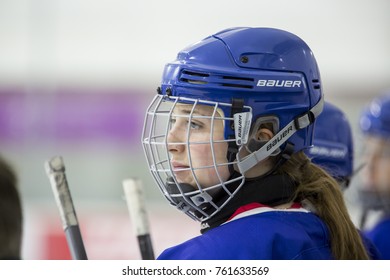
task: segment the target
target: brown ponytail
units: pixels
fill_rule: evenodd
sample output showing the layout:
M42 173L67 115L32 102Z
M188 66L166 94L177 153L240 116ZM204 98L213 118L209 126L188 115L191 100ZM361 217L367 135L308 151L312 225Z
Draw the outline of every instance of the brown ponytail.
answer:
M369 259L367 252L364 246L360 235L353 223L350 217L344 201L343 194L337 182L327 173L323 169L312 163L302 151L295 154L279 168L278 173L287 173L299 184L294 201L305 202L309 202L314 208L316 213L326 224L330 232L331 240L331 249L336 259L345 260Z

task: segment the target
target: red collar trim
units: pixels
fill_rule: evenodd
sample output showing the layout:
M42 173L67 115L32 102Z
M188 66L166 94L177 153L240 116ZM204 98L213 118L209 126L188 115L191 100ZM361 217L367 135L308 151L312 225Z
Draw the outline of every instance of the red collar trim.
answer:
M242 213L253 209L265 207L270 207L270 206L263 204L255 202L253 202L240 207L239 207L227 221L229 221L233 219L236 216ZM288 209L297 209L302 207L300 203L298 203L294 202Z

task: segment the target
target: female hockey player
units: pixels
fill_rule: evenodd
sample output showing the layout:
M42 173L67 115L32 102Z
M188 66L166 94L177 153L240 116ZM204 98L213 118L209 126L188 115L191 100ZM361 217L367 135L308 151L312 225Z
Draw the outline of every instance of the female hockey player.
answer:
M308 46L298 37L288 32L270 28L231 28L212 35L180 52L175 61L166 65L157 95L147 110L143 135L143 143L148 164L154 179L168 201L192 218L201 222L201 235L164 251L157 259L368 259L363 243L348 214L338 183L322 169L310 162L303 150L311 146L315 118L322 112L323 102L320 77L314 56Z
M390 231L390 92L374 99L371 103L362 113L360 120L360 127L365 137L364 145L365 149L363 159L366 165L362 172L361 181L362 179L363 187L360 192L361 201L363 205L364 213L373 210L379 210L382 214L380 218L373 227L366 229L366 235L376 246L380 252L383 259L390 260L390 241L389 237Z

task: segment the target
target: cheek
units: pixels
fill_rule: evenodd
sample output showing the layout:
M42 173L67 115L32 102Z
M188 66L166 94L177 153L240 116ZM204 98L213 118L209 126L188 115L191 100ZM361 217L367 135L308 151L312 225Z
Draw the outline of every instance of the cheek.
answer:
M367 185L372 187L380 191L389 190L390 190L390 160L388 159L383 160L377 159L374 164L373 162L372 162L365 171L363 175L363 180Z
M209 168L200 169L195 172L204 185L213 185L219 182L219 175L224 182L229 178L230 174L229 169L227 165L219 166L217 168L218 172L214 166L214 163L220 164L227 163L227 143L222 143L214 146L215 163L212 154L212 150L210 145L201 145L195 148L193 152L198 156L196 158L194 157L192 162L194 167L202 167L208 166Z
M226 163L227 161L227 143L216 143L218 144L214 144L212 149L211 144L208 144L190 145L190 151L192 162L193 164L198 166L213 165L215 159L216 163Z
M389 190L390 188L390 163L389 159L385 159L387 160L383 160L378 166L375 173L376 175L375 179L377 180L381 190Z

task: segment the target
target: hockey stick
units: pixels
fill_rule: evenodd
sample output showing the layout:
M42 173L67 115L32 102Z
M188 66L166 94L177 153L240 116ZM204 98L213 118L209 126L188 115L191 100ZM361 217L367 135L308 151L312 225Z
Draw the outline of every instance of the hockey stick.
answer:
M77 260L87 260L87 257L82 238L77 218L65 173L65 166L61 156L56 156L45 162L45 167L47 175L49 178L57 205L59 209L64 231L66 235L67 242L71 252L72 259Z
M129 212L133 225L133 229L137 237L142 259L145 260L155 260L149 229L149 225L144 201L142 186L142 180L134 178L130 178L123 181L123 187L128 208Z

